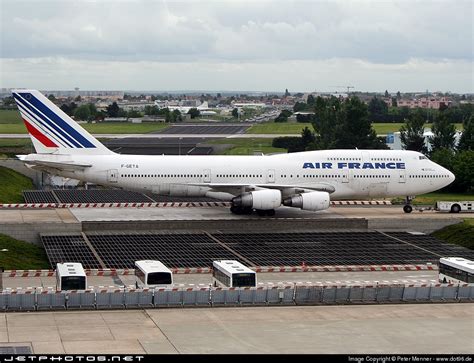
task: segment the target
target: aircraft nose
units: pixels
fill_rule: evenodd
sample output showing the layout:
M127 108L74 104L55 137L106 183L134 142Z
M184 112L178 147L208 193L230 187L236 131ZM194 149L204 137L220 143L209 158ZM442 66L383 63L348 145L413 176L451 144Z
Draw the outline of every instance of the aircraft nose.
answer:
M455 180L456 177L455 176L452 172L448 171L449 175L449 179L451 183Z
M446 185L448 185L455 181L455 176L452 172L447 169L443 168L443 172L447 174L445 175L448 175L448 179Z

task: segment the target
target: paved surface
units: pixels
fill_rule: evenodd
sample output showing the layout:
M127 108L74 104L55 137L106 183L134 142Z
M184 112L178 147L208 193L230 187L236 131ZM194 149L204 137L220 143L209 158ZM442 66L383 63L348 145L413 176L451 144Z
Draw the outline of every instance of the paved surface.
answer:
M277 284L281 282L286 283L310 283L333 284L349 284L354 285L383 283L384 284L391 283L395 284L404 283L410 284L417 283L437 283L438 271L421 270L419 271L382 271L360 272L297 272L293 273L289 272L279 273L258 273L257 278L259 285ZM3 288L51 287L55 287L56 283L55 277L3 277ZM124 276L94 276L88 277L88 285L92 287L107 286L119 287L135 285L136 278L133 274ZM206 287L213 282L210 274L174 274L174 282L176 287L185 286Z
M119 311L18 313L3 313L0 322L0 345L19 344L31 346L35 354L53 353L88 354L201 353L376 353L443 353L447 354L472 353L474 349L474 304L450 304L286 307L170 309Z
M255 214L250 216L244 215L232 215L226 207L206 208L178 208L166 207L164 208L133 208L123 209L117 208L83 209L79 208L69 210L80 221L144 220L175 220L228 219L261 219ZM306 218L313 219L336 218L359 218L408 220L419 219L447 219L474 218L474 213L455 214L434 212L435 211L415 212L408 214L404 213L401 206L385 206L381 207L373 206L332 206L328 210L316 212L304 211L296 208L284 207L277 209L276 214L276 218Z
M173 125L168 128L152 133L159 134L198 134L196 135L205 134L243 134L250 125L224 125Z
M151 220L174 220L229 219L260 219L256 214L250 216L231 214L227 207L159 207L157 208L83 208L61 209L0 209L0 222L5 223L61 222L70 223L81 221ZM429 211L419 212L415 211L410 214L403 213L401 206L332 206L328 210L316 212L303 211L295 208L283 207L278 209L275 218L308 218L312 219L331 218L359 218L382 219L393 218L399 220L426 219L447 219L474 218L474 213L466 213L454 214Z
M25 223L73 223L78 223L77 218L67 209L0 209L0 223L7 223L18 224Z
M223 138L227 137L236 138L272 138L284 136L290 136L297 137L302 135L300 134L234 134L230 133L218 134L213 133L209 134L199 134L199 137L208 138ZM99 138L126 138L130 137L143 138L157 138L157 133L151 134L93 134L94 137ZM188 138L196 137L196 134L185 134L179 133L177 134L162 134L169 138ZM0 134L0 138L29 138L29 134Z

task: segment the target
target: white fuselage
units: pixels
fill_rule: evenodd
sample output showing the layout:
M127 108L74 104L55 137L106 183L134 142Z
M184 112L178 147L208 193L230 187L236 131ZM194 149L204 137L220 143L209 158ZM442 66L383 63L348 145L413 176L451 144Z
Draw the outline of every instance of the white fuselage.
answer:
M454 175L446 169L428 159L418 152L407 151L367 150L326 150L266 156L188 156L99 155L45 155L31 154L26 157L61 162L85 163L93 166L80 170L49 170L59 175L94 183L136 191L178 196L211 196L226 200L243 192L249 186L253 186L257 189L275 186L282 191L282 195L291 195L299 188L315 188L329 186L335 191L330 195L331 200L344 199L360 199L378 197L413 196L438 190L454 181Z

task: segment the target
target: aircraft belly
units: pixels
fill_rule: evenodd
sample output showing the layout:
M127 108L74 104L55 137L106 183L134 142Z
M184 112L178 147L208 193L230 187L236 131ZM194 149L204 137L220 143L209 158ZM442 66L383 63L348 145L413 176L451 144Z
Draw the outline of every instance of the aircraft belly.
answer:
M155 185L151 188L153 193L160 195L172 196L183 197L200 197L205 196L209 189L210 188L189 185L162 183L164 184Z

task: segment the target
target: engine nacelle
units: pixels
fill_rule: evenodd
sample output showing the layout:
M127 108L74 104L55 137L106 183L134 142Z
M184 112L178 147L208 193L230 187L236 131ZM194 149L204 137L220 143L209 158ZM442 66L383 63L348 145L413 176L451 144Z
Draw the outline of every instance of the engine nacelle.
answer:
M330 200L329 193L316 191L314 192L304 193L295 195L285 199L282 203L286 206L300 208L303 210L315 211L324 210L329 208Z
M265 190L261 190L244 193L241 195L232 199L233 205L237 207L249 207L257 209L265 210L269 210L274 209L280 207L281 203L281 192L278 190L267 189Z

